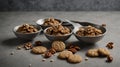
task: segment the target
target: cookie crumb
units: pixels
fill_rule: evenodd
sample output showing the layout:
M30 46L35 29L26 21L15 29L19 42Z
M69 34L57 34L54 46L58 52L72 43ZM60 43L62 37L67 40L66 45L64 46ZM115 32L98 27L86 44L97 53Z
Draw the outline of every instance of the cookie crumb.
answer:
M85 60L86 62L88 59L88 57L86 57Z
M31 42L28 42L24 44L24 48L27 50L31 49L33 47Z
M50 62L54 62L54 59L51 59Z
M42 59L43 62L47 60L46 59Z
M17 49L17 50L21 50L22 47L18 46Z
M31 64L29 64L29 67L31 67Z

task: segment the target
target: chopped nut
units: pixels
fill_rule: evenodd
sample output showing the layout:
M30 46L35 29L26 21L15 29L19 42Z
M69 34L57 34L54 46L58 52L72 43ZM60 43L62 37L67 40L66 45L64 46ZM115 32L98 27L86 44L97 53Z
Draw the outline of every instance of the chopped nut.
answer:
M48 50L50 51L48 52L52 52L50 53L54 54L56 53L56 50L52 48Z
M89 26L84 27L80 27L80 29L75 33L79 36L97 36L102 34L102 31L101 30L89 25Z
M24 24L18 28L17 32L24 33L33 33L38 31L39 30L32 25L28 24Z
M31 49L33 47L31 42L26 43L24 44L24 48L27 50Z
M52 55L52 53L50 52L46 52L44 57L47 58L51 57Z
M74 48L69 48L71 49L67 49L70 51L74 54L78 51Z
M113 57L109 55L108 57L107 55L107 59L106 62L112 62L113 61Z
M113 45L114 43L113 42L109 42L106 46L107 48L111 49L115 46Z
M46 59L42 59L43 62L47 60Z
M54 62L54 59L51 59L50 62Z
M41 41L36 41L35 44L35 46L41 46L42 41L41 43Z

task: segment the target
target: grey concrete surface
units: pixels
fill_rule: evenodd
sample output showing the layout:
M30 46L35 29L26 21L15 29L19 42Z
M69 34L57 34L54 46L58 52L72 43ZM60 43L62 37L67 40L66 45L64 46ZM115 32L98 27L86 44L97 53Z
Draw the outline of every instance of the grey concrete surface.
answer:
M29 67L29 64L33 65L30 67L119 67L120 65L120 40L119 42L120 34L120 12L0 12L0 67ZM22 40L17 39L12 30L16 25L27 23L34 24L36 23L34 22L41 18L48 18L46 17L50 17L65 18L70 20L85 21L91 22L93 23L100 24L104 23L107 24L107 32L104 38L100 41L93 45L89 44L84 44L79 42L74 36L70 37L70 39L65 43L69 43L71 42L75 44L78 44L81 48L81 50L76 53L79 54L82 56L83 60L81 63L75 64L68 63L67 61L63 60L57 59L57 56L53 56L45 61L46 62L42 62L43 57L41 55L37 55L30 53L30 50L23 50L25 49L20 50L16 50L16 48L17 46L26 42L28 41ZM86 51L89 49L93 48L97 48L101 47L105 48L106 44L111 41L114 42L114 48L110 50L111 54L112 55L114 59L112 63L107 63L105 62L106 58L89 58L89 60L87 61L84 60ZM50 43L43 34L41 34L35 38L32 42L34 43L34 41L39 40L41 40L43 43L43 45L49 48L50 47ZM54 62L50 62L50 59L54 59L55 60ZM10 55L10 54L13 50L14 54L15 55Z
M116 11L118 10L119 12L120 8L120 0L0 0L0 11L84 11L82 10L87 11Z

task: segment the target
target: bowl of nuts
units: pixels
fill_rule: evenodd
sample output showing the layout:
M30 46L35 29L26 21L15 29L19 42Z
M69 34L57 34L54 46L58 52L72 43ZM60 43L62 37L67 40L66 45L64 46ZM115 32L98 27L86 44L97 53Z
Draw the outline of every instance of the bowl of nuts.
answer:
M30 40L34 39L40 32L41 31L41 27L37 26L38 25L26 24L22 24L24 25L19 25L14 27L13 31L15 35L19 38Z
M48 27L55 25L57 25L61 24L61 20L53 18L43 18L45 19L41 19L37 20L36 24L37 22L37 25L41 26L43 30Z
M88 43L95 43L101 40L104 36L106 32L106 29L102 26L94 24L90 25L86 25L81 27L76 30L74 30L74 34L76 38L80 41Z
M60 40L61 41L65 41L71 36L73 32L72 33L73 29L70 27L64 26L60 24L61 25L52 26L47 28L43 31L46 37L51 41Z

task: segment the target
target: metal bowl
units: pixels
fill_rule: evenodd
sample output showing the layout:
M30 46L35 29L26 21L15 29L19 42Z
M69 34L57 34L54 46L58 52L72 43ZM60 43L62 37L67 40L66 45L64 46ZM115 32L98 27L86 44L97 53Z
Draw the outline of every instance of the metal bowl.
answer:
M82 42L89 43L95 43L101 40L104 36L106 32L106 28L100 25L95 24L87 22L79 22L79 25L80 23L83 27L86 26L90 25L96 28L101 30L103 34L96 36L79 36L75 33L79 30L77 29L78 30L74 30L74 34L77 39ZM74 22L75 22L75 21L74 20Z
M51 40L49 41L61 40L59 41L64 41L68 40L73 33L74 26L71 24L67 22L63 22L63 26L69 27L68 28L72 31L70 33L65 35L59 36L52 35L46 34L46 30L49 28L51 27L46 28L43 32L47 39ZM67 24L67 25L66 26L66 24Z
M13 30L14 34L19 38L28 40L32 40L40 33L41 29L42 28L36 25L32 25L38 29L38 31L33 33L24 33L16 32L20 26L23 26L21 25L17 25L19 26L15 26Z

